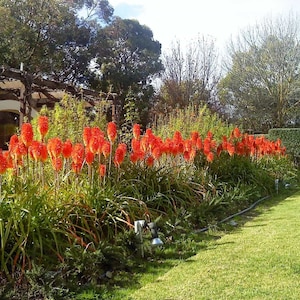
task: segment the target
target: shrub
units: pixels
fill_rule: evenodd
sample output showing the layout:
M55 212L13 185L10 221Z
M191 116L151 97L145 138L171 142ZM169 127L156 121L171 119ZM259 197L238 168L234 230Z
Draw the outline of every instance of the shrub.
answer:
M300 156L300 151L299 147L300 141L300 128L273 128L275 129L270 129L268 135L271 140L275 140L280 139L282 142L283 146L285 146L288 154L292 155L293 158L298 162L299 162Z

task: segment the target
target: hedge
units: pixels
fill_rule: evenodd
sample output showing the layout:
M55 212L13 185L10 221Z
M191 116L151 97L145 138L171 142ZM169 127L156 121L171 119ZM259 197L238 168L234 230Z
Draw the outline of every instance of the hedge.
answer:
M270 140L277 140L278 138L282 141L282 145L287 148L287 153L291 155L298 161L300 160L300 128L273 128L275 129L270 129L268 133L268 136Z

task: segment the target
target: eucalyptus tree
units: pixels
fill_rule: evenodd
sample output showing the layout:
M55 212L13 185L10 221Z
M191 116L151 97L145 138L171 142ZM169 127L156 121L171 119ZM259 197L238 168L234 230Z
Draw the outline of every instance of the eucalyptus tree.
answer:
M261 23L242 31L239 35L236 40L231 40L229 47L229 64L226 65L226 75L222 80L219 86L219 95L222 102L227 105L234 120L240 122L245 127L260 131L265 131L273 127L282 127L290 125L297 126L297 115L299 115L300 78L299 77L300 55L299 30L299 21L296 16L290 15L287 17L279 17L276 19L266 19Z
M113 12L113 10L107 1L103 0L98 1L82 0L67 1L57 0L28 0L24 1L18 0L0 0L0 65L4 65L18 69L22 62L26 70L34 75L39 74L49 78L72 83L76 83L84 81L87 70L94 53L90 50L97 31L100 25L93 17L96 13L96 18L104 23L110 22ZM89 19L80 16L79 12L83 7L89 14Z
M118 95L116 104L119 108L121 117L124 113L125 99L135 97L135 104L142 118L145 119L149 110L154 92L151 82L154 76L161 71L163 67L160 59L161 49L160 43L154 39L151 29L135 20L124 20L113 15L113 9L107 0L0 0L0 65L17 68L23 63L25 71L32 76L38 75L51 79L70 83L75 85L82 84L88 87L104 92L112 91Z
M163 67L160 56L161 54L161 44L153 38L153 33L149 27L142 25L137 20L122 19L117 17L108 25L99 30L97 40L94 44L95 50L98 54L94 60L94 71L92 75L91 83L94 88L99 89L105 92L112 90L118 94L118 98L115 104L121 109L119 111L121 119L125 112L124 108L126 105L126 99L134 99L135 105L140 115L142 121L146 126L148 112L152 105L152 100L154 93L154 89L152 83L153 79L162 71Z

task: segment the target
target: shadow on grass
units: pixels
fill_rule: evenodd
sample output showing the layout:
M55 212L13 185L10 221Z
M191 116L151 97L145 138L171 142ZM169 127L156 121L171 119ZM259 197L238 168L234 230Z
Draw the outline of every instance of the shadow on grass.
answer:
M223 223L219 223L213 226L212 230L209 230L204 233L200 233L200 235L207 234L207 240L213 239L217 236L219 237L225 235L223 234L228 234L236 232L240 230L250 221L256 223L254 219L263 213L271 210L275 207L280 204L288 198L300 192L299 189L292 189L283 191L278 195L273 195L269 198L261 202L251 210L239 215L232 218ZM255 225L249 225L249 227L261 227L266 225L259 223L261 224Z
M193 256L202 251L209 251L221 246L232 242L223 242L213 243L226 234L234 233L242 229L245 224L261 214L271 209L286 199L300 191L299 190L288 190L283 192L279 195L275 195L259 203L255 208L233 218L223 223L214 225L212 228L204 232L196 233L191 233L183 237L165 243L163 248L155 250L154 258L146 258L142 259L130 270L121 271L114 275L113 280L107 282L105 286L106 293L101 292L101 299L105 300L112 299L127 299L128 295L133 291L142 287L145 283L150 282L157 281L159 277L165 274L171 269L181 263L187 263L189 264L194 262ZM265 226L259 223L258 227ZM251 227L257 227L254 223ZM298 268L294 271L298 272Z

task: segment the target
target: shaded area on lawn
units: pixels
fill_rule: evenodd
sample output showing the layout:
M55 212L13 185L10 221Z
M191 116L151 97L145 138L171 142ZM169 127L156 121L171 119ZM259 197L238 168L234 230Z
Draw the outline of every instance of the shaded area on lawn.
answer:
M224 299L297 299L300 292L299 282L300 276L299 272L300 258L298 249L300 245L299 235L295 229L299 223L297 209L300 204L300 191L285 199L281 197L267 201L249 215L245 216L238 221L242 226L212 243L212 247L208 247L209 251L201 251L195 256L191 258L192 262L181 264L163 275L156 280L144 286L127 299Z

